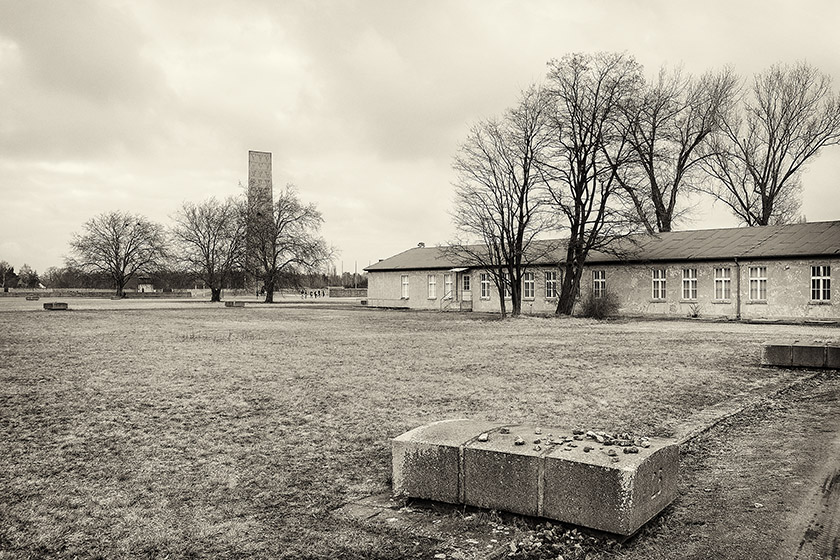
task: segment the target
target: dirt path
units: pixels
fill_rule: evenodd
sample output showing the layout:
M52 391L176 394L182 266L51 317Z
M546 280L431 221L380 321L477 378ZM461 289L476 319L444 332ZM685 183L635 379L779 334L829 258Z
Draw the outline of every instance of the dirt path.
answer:
M680 492L676 502L639 537L629 544L617 557L631 559L655 558L730 559L777 558L781 560L840 559L840 374L826 373L730 418L688 444L682 457Z
M814 457L817 466L810 480L814 486L787 524L787 536L778 552L778 556L795 560L818 558L840 559L840 422L835 422L833 441L828 441L821 461ZM840 401L835 401L835 406L840 406Z

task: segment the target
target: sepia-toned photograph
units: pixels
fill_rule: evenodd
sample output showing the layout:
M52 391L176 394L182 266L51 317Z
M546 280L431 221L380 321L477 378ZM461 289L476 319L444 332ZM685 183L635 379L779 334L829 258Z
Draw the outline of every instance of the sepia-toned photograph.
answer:
M840 146L840 3L831 1L413 0L0 0L0 560L367 560L840 560L840 288Z

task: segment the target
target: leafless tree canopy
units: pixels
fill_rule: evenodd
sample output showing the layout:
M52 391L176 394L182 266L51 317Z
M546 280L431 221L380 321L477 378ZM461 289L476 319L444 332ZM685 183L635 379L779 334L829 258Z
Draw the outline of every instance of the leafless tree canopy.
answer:
M271 208L271 215L266 216L264 207L260 204L245 205L245 217L246 227L248 231L246 253L243 263L247 271L263 284L266 295L265 302L273 302L273 297L283 274L294 272L313 272L330 261L332 254L326 243L318 234L323 219L314 204L303 204L299 199L293 186L287 185L280 192Z
M175 247L175 258L191 274L205 283L211 290L211 301L221 301L221 289L239 260L244 247L245 237L245 222L242 218L241 203L231 197L221 202L213 197L201 203L185 202L174 217L174 225L171 231Z
M87 272L103 272L109 275L113 281L117 295L122 295L129 280L140 272L151 272L162 266L166 255L165 234L163 226L153 222L142 216L125 212L115 211L104 213L93 218L84 224L82 235L76 234L70 244L74 256L68 260L68 266L73 266Z
M454 244L450 250L489 271L499 292L502 316L506 314L504 293L510 293L513 316L520 314L522 277L527 264L541 257L547 249L546 244L535 244L537 236L551 227L546 211L546 193L538 166L539 160L544 157L551 141L548 117L550 101L543 90L533 86L521 94L518 104L499 119L486 121L474 126L455 159L453 166L457 174L455 203L452 215L456 226L469 241Z
M722 115L732 110L739 82L730 68L715 73L708 72L697 78L685 74L679 69L668 73L664 67L660 71L656 81L646 86L623 107L627 139L633 151L632 160L626 171L618 176L649 233L671 231L674 222L687 208L678 206L686 190L696 189L704 177L699 164L712 153L710 149L703 150L713 135L721 130Z
M712 180L706 190L729 207L744 224L752 226L796 221L799 208L800 175L806 163L824 147L840 142L840 97L832 91L830 77L802 62L791 66L779 64L756 76L750 89L744 97L742 110L730 112L724 120L725 140L715 146L713 155L704 164Z
M550 160L544 163L543 169L552 199L559 213L561 226L569 231L565 268L557 312L561 314L571 314L578 289L583 265L590 250L608 248L618 238L625 237L638 221L633 210L623 200L618 176L626 171L632 155L622 118L621 108L637 95L642 83L641 67L633 58L623 54L599 53L595 54L572 54L549 63L549 87L555 103L553 118L555 148Z

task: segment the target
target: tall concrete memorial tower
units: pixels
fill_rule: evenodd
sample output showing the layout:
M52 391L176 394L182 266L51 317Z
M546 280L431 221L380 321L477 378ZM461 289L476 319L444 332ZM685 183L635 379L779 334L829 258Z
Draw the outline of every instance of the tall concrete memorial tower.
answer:
M258 268L259 256L258 247L261 239L260 230L267 223L271 223L273 216L272 156L271 152L249 151L247 199L249 211L249 220L246 233L246 257L250 263L248 268L253 271ZM253 288L259 290L260 286L255 276Z

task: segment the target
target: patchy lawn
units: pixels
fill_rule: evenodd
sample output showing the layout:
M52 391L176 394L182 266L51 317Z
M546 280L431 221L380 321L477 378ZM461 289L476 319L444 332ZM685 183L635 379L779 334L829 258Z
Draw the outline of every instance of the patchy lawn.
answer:
M349 500L388 490L390 482L389 439L422 423L459 417L674 435L701 409L793 377L796 371L759 368L760 343L778 337L837 338L838 330L829 327L736 324L686 321L597 322L574 319L525 318L502 322L481 316L281 305L236 309L201 304L170 309L80 310L66 312L4 311L0 305L0 558L77 557L377 558L427 557L434 544L403 533L336 522L327 512Z

